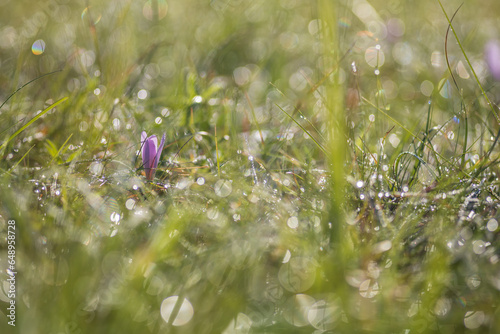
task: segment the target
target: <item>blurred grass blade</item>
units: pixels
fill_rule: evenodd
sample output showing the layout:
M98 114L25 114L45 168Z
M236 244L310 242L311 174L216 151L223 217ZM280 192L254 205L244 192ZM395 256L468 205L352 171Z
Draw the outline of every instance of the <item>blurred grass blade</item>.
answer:
M253 105L246 91L244 91L244 94L247 101L250 107L251 112L252 114L252 118L256 126L260 136L261 144L264 145L264 141L261 129L257 119Z
M5 104L5 103L9 101L14 95L25 87L37 80L49 75L59 72L63 71L62 70L59 70L44 74L29 81L17 89L7 97L7 98L0 106L0 110Z
M57 154L58 150L56 146L50 139L46 139L45 144L46 145L44 145L49 154L53 157L55 157Z
M19 129L12 135L0 146L0 150L5 148L8 143L28 127L46 113L57 106L58 105L64 102L68 99L68 97L64 97L51 105L34 117L27 123Z
M221 177L220 164L220 159L218 147L217 127L215 124L215 147L216 151L217 165L218 176L219 178Z
M53 155L51 162L50 161L49 165L52 164L52 163L61 153L66 146L66 145L70 139L73 135L72 133L66 140L60 148L56 153L57 154Z

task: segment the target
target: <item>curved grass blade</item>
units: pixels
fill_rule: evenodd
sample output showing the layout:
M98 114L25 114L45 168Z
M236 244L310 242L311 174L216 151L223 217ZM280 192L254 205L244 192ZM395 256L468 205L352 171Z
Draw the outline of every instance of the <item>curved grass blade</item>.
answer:
M449 61L448 52L448 37L451 26L451 23L460 9L463 5L463 3L462 3L455 12L451 18L447 30L445 37L445 57L448 69L449 72L458 91L460 92L460 90L454 75L452 71L451 66Z
M325 154L327 156L329 156L329 154L326 150L310 133L297 121L281 107L280 106L276 104L277 107L284 113L301 128L314 142Z
M417 136L402 124L374 104L369 100L364 97L362 97L363 100L371 106L380 112L389 119L408 133L414 138L418 141L420 142L432 151L440 158L451 166L454 166L452 162L441 154L439 152L435 151L433 147ZM464 173L467 177L471 177L471 175L464 170L460 168L460 172Z
M68 99L68 97L64 97L51 105L34 117L32 119L19 129L12 135L0 146L0 150L5 148L8 143L28 127L37 120L49 111L58 105L64 102Z
M220 164L220 160L218 146L217 129L216 125L215 127L215 145L216 150L217 166L218 174L219 178L221 177Z
M62 70L59 70L55 71L44 74L29 81L17 89L7 97L7 99L0 105L0 109L4 106L6 102L10 100L14 95L28 85L32 83L37 80L49 75L59 72L63 71Z
M63 144L57 152L53 157L50 163L48 164L51 165L52 163L61 153L70 139L73 135L73 133L72 133Z
M394 168L393 166L395 176L398 177L400 172L398 167L399 163L403 156L408 155L414 158L418 161L419 165L426 167L429 172L434 178L435 180L439 180L439 178L437 174L432 170L422 158L415 154L416 153L406 151L399 154L394 163ZM411 180L410 183L413 183L413 179L417 179L416 178L412 178L412 182Z
M495 117L498 123L500 124L500 118L494 108L494 106L491 102L486 93L480 82L475 70L474 69L469 59L453 26L451 21L446 12L442 4L441 0L437 0L449 24L457 42L466 61L469 66L470 69L473 74L476 81L483 95L491 109L491 110Z

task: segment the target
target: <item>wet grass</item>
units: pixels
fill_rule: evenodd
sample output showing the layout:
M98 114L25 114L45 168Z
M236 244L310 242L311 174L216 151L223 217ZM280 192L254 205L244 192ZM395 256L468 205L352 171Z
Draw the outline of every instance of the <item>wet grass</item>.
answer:
M500 298L498 156L498 84L491 78L483 54L484 44L497 33L496 2L488 1L480 8L465 4L429 2L416 9L403 2L327 1L147 1L107 1L100 2L34 1L0 1L0 156L0 266L1 270L0 313L9 314L9 226L15 225L16 327L9 326L6 316L0 320L0 333L438 333L497 333L500 329L498 302ZM146 180L141 153L141 132L167 138L154 181Z

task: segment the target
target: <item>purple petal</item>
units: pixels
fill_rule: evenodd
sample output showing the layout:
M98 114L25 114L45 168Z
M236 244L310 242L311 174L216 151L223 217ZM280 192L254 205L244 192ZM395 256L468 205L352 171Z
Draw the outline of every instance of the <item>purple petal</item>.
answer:
M495 80L500 80L500 42L493 40L486 44L485 49L485 57L491 74Z
M156 136L151 136L145 140L143 147L142 153L143 161L143 166L145 170L147 179L152 181L154 174L154 165L156 153L157 141Z
M163 134L160 144L160 145L157 151L156 156L154 167L156 169L158 165L161 154L165 143L165 134Z
M151 140L153 142L154 146L155 152L157 151L158 143L156 135L153 135L149 137L148 136L147 140Z

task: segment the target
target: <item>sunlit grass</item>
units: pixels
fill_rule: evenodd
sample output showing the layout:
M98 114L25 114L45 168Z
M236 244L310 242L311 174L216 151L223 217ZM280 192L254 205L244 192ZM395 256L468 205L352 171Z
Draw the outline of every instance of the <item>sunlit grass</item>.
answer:
M0 320L0 333L395 333L495 333L500 331L498 304L500 286L498 202L498 86L489 72L483 53L484 45L497 34L497 3L466 4L453 16L461 4L436 1L415 6L399 1L246 1L228 0L167 2L163 1L0 1L0 188L0 266L4 292L0 292L0 313L8 314L8 220L16 221L16 328ZM154 177L147 177L141 152L141 131L159 138L165 133L165 145Z

